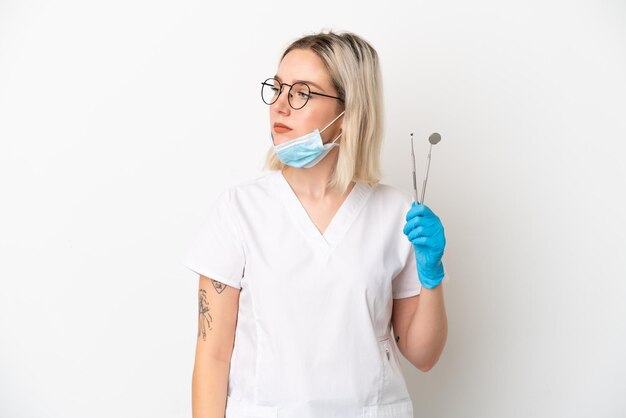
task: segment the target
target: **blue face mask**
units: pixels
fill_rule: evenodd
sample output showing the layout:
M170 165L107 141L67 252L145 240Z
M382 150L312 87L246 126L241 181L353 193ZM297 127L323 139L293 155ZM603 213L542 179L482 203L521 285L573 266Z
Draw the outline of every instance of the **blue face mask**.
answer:
M316 129L312 132L288 141L279 145L273 145L275 151L278 157L283 163L296 168L309 168L314 166L320 161L336 146L341 145L334 142L343 134L341 133L331 142L324 145L320 134L346 112L342 111L337 117L321 130ZM273 137L270 132L271 137L273 142Z

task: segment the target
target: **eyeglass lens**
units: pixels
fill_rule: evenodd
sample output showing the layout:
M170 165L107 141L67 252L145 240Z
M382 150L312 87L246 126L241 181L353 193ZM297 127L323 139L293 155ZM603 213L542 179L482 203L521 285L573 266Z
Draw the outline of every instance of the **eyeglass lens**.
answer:
M310 90L307 84L301 82L297 82L290 87L286 85L283 85L283 90L288 92L288 101L291 107L295 109L300 109L306 104L310 97ZM271 78L266 80L262 83L262 98L265 103L269 105L273 104L278 98L281 93L281 84L276 80Z

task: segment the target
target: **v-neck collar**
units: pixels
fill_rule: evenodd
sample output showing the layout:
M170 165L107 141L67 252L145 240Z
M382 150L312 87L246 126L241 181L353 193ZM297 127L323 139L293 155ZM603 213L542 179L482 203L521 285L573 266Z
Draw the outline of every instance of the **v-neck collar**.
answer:
M348 195L334 215L322 235L317 228L283 174L281 170L277 170L273 175L275 184L280 197L286 207L290 217L294 224L323 259L328 259L355 219L374 188L365 183L358 180Z

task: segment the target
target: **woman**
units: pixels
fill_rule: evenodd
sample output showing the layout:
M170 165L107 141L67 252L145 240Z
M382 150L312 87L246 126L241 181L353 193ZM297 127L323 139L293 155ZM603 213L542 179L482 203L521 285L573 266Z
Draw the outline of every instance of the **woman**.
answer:
M293 42L282 55L276 75L262 82L262 99L269 107L272 146L265 165L272 171L250 181L228 188L219 195L183 264L200 275L199 326L193 381L193 417L264 417L323 418L378 417L413 418L413 407L398 361L399 352L423 372L431 369L440 356L448 333L442 286L445 239L441 220L426 206L415 204L407 194L391 186L379 183L379 158L382 136L381 76L376 51L363 39L351 33L329 33L310 35Z

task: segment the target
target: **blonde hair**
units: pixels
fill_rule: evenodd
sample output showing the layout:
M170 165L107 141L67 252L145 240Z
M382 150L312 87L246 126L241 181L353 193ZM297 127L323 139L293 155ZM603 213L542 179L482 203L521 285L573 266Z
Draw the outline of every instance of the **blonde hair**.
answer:
M334 87L339 95L344 101L345 112L337 162L327 186L344 192L352 181L361 181L373 185L379 183L381 177L380 162L383 128L382 80L377 52L367 41L350 32L336 33L329 31L305 36L294 41L288 46L282 55L279 62L293 49L308 49L314 52L324 63ZM276 155L272 147L269 148L263 169L281 170L286 166Z

